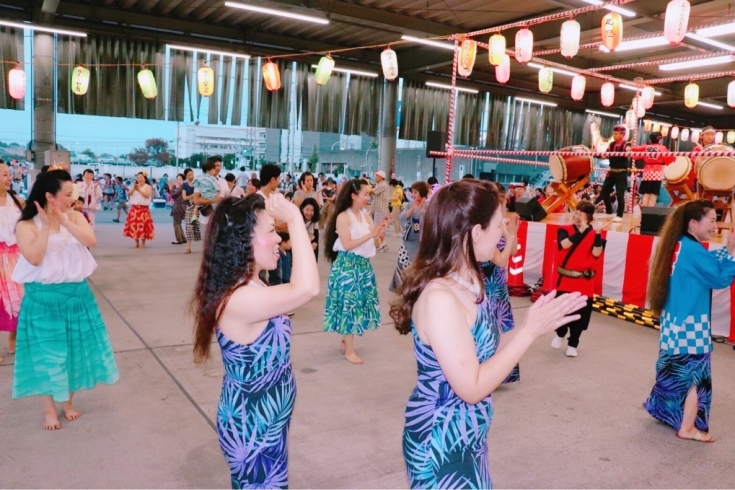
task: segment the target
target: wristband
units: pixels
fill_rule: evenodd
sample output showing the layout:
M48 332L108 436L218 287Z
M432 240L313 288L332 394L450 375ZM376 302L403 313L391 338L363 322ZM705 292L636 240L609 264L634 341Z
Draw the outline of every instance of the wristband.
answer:
M603 242L601 233L599 232L597 232L595 236L594 247L601 247L603 246Z

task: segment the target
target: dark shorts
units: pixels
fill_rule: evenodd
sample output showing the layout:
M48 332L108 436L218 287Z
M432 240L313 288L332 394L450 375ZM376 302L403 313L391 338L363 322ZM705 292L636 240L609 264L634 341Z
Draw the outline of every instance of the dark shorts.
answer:
M642 195L648 194L659 195L660 193L662 183L660 180L652 181L647 181L645 180L641 182L638 193Z

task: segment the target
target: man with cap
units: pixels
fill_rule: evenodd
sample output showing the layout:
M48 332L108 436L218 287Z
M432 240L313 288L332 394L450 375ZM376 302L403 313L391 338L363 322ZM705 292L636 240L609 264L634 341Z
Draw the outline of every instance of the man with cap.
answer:
M613 222L621 222L625 209L625 194L627 186L628 170L630 166L629 157L613 156L608 158L610 169L604 181L601 193L606 211L609 217L614 217ZM607 152L623 152L630 151L630 144L625 138L627 128L623 125L615 125L612 136L613 140L608 147ZM617 217L613 213L612 204L610 194L614 187L617 200Z
M374 223L380 224L388 220L390 216L389 205L389 201L392 193L386 181L386 175L383 170L374 172L376 184L371 191L373 195L372 210ZM384 238L380 237L376 239L376 248L378 252L384 252L388 251L388 246L384 242Z
M703 152L705 148L715 143L716 131L712 126L707 126L703 128L697 145L692 149L690 156L691 164L691 169L688 180L689 186L695 194L697 191L697 180L698 166L697 159L699 153Z
M631 149L632 152L645 152L646 156L642 159L644 163L642 182L638 191L642 196L642 206L651 207L655 205L660 192L662 180L664 176L663 171L663 166L674 162L676 157L670 156L663 156L659 155L670 151L666 146L660 144L661 136L661 132L652 132L649 136L650 144L636 146Z

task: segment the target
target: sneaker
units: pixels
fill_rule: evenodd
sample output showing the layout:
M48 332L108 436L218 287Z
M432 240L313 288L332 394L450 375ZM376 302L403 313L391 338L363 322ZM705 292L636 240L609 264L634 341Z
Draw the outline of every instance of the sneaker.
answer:
M569 357L577 357L577 352L576 348L569 346L568 345L566 352L566 356Z
M564 339L563 337L555 336L555 337L551 344L552 348L557 349L559 349L563 343Z
M120 223L120 220L118 219L114 219L111 221L118 223Z
M623 221L622 217L616 216L613 220L614 223L619 223Z

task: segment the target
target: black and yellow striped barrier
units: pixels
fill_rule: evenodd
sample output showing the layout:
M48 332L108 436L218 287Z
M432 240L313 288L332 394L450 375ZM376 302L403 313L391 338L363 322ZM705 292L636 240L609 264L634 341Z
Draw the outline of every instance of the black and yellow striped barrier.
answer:
M595 296L593 300L593 310L603 314L644 326L656 329L660 329L659 318L653 314L650 310L638 307L637 305L627 304L611 299L599 296Z

